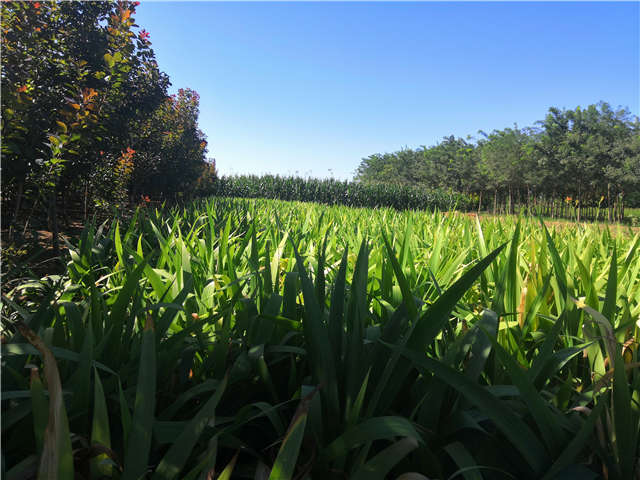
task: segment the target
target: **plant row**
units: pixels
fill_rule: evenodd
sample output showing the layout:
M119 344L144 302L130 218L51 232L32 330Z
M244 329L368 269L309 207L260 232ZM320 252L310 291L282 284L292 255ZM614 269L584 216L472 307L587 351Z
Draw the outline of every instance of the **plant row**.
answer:
M239 176L223 176L212 182L206 194L223 197L262 198L292 201L314 202L323 204L373 208L388 207L400 210L432 210L437 209L442 211L455 209L466 210L473 208L472 197L442 189L426 189L421 187L384 183L369 184L331 179L322 179L295 177L285 177L270 175L241 175Z

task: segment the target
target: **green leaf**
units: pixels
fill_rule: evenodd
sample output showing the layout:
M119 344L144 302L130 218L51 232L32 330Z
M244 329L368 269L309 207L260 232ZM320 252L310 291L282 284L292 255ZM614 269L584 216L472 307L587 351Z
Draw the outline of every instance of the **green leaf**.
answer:
M382 232L383 240L387 251L387 255L392 265L394 272L402 293L402 297L404 305L408 313L410 321L412 321L416 318L418 314L416 305L413 294L410 289L408 282L406 278L391 246L384 232Z
M416 367L427 372L432 373L455 389L491 419L499 430L505 435L520 453L535 474L541 474L550 460L544 447L526 423L508 407L506 403L466 376L450 367L411 350L388 345L393 350L398 351L413 362Z
M578 431L572 438L568 445L556 459L551 467L546 473L542 480L559 479L564 477L556 475L572 464L578 456L583 450L585 445L589 440L596 421L597 421L601 414L605 404L604 402L598 402Z
M614 352L614 370L612 400L612 414L615 434L614 445L618 468L620 473L620 478L631 479L637 467L638 455L638 441L639 431L638 412L633 410L629 385L626 374L624 361L618 347Z
M312 392L303 398L294 416L277 456L273 467L269 476L269 480L289 480L293 477L304 435L307 418L311 401L317 390L313 390Z
M34 367L31 370L31 383L30 387L33 419L34 433L36 444L36 452L40 455L43 449L44 435L48 420L48 401L44 393L44 387L39 374L38 369Z
M566 270L554 242L553 241L544 222L540 218L540 222L544 230L547 242L547 246L550 254L554 270L556 274L555 279L557 280L561 295L560 304L563 309L566 304L568 297L567 277Z
M347 334L347 340L344 365L345 371L345 393L347 403L353 403L362 385L366 360L363 355L363 341L368 312L367 305L367 289L368 257L369 253L366 240L363 240L356 261L351 288L351 295L348 303L346 320Z
M326 281L325 276L326 246L330 230L327 228L321 248L319 245L319 250L317 254L317 269L315 281L315 287L318 300L321 309L325 310L325 285Z
M478 466L476 462L463 444L457 441L444 446L444 449L454 461L459 468L459 471L466 480L482 480L483 478L481 474L477 468Z
M347 456L351 450L359 446L376 440L387 439L391 439L395 437L408 437L422 443L422 439L415 429L412 423L404 417L390 416L376 417L368 419L346 431L331 443L321 454L322 461L329 461Z
M559 450L562 444L564 444L566 439L560 427L561 423L561 416L553 414L548 406L546 401L537 390L527 374L516 361L493 337L489 337L492 341L494 350L501 363L505 366L513 383L518 389L546 444L549 452L553 453Z
M146 473L151 445L151 435L154 418L156 394L156 367L155 336L151 319L148 317L142 337L142 344L140 358L138 379L133 417L127 442L122 480L137 480Z
M120 379L118 379L118 390L121 422L123 434L124 446L124 450L127 451L127 441L131 428L132 419L131 418L131 413L127 404L121 384Z
M611 324L613 324L615 315L617 296L617 260L616 247L614 243L610 264L609 274L607 284L604 304L602 310L603 316L608 319Z
M344 315L347 265L348 261L348 248L344 249L339 269L333 285L331 296L331 302L328 321L328 326L330 345L336 365L341 364L342 352L342 345L344 330Z
M69 427L58 367L53 354L41 339L22 321L18 320L15 324L23 336L41 353L44 363L44 369L49 395L49 406L48 421L43 438L43 448L38 471L38 480L73 480L74 472L73 457Z
M97 444L103 447L111 448L111 439L108 413L108 409L103 387L97 369L94 368L94 376L95 380L94 393L93 419L91 433L91 445ZM91 467L92 475L97 478L102 475L107 476L111 476L112 470L112 465L107 462L108 458L107 454L100 454L91 460Z
M384 480L387 476L393 467L403 460L407 455L418 447L418 442L415 438L407 437L397 441L384 449L356 471L350 478L353 480Z
M117 297L111 310L110 317L110 321L111 325L118 336L118 340L112 342L108 356L111 360L113 365L117 365L123 345L129 344L130 338L119 338L125 336L125 320L134 321L126 315L127 308L138 288L138 283L144 271L146 264L146 259L141 264L137 266L135 270L127 275L124 284Z
M303 329L307 345L314 380L320 385L322 397L326 400L330 414L336 420L339 415L338 388L337 383L336 370L327 328L322 312L316 298L313 285L306 272L303 261L296 247L292 242L302 285L303 296L305 304L305 315L303 325Z
M215 393L189 422L185 428L176 439L156 469L153 479L162 480L166 480L177 478L187 461L195 445L207 424L212 420L215 414L215 410L226 388L228 378L226 375L218 387Z
M239 452L237 452L221 473L217 480L231 480Z
M495 339L498 329L499 320L497 314L490 310L485 309L480 319L467 334L467 340L471 345L469 358L465 366L465 373L470 379L477 380L484 369L487 360L491 352L492 346L491 338Z
M103 57L108 67L111 69L114 67L115 63L114 57L111 54L107 53Z
M435 338L449 320L449 315L458 302L481 274L504 248L505 244L503 244L469 270L440 296L428 310L413 324L413 328L407 336L404 344L410 349L417 352L423 352ZM407 361L400 361L400 351L395 351L387 364L381 379L377 383L377 388L368 408L369 415L373 415L376 410L385 411L393 401L412 367L411 363Z

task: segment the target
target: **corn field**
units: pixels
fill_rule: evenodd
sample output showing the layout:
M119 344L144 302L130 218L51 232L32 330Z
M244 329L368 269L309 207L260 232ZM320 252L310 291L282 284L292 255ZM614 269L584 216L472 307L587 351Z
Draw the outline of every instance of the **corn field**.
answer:
M204 191L210 195L226 197L259 198L322 203L323 204L373 208L388 207L400 210L449 210L456 209L464 211L473 210L477 204L471 195L456 192L442 188L433 189L415 185L384 183L366 183L328 179L323 179L266 175L241 175L239 176L224 176L216 179Z
M548 230L541 221L527 218L479 219L456 214L354 208L280 201L216 198L173 209L139 209L134 217L86 227L79 241L69 244L66 273L42 278L14 280L2 301L2 478L77 479L347 479L640 479L640 379L638 349L640 326L640 236L590 225Z

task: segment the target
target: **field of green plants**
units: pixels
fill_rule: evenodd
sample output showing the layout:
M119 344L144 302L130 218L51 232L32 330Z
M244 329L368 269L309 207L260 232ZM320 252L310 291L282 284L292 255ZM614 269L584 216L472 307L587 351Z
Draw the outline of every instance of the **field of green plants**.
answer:
M390 207L399 210L440 210L445 211L454 209L464 211L474 210L478 206L472 195L455 192L444 188L426 188L422 186L385 183L367 183L333 179L323 179L266 175L240 175L238 176L223 176L202 187L202 191L217 197L263 198L290 201L312 202L330 205L341 205L353 207L379 208Z
M640 375L637 343L640 336L640 234L581 225L549 230L538 220L505 218L479 219L455 213L401 212L275 201L219 198L199 201L183 209L139 209L134 217L87 227L78 242L70 244L66 273L39 279L12 279L2 304L2 478L226 479L231 478L275 479L640 479Z

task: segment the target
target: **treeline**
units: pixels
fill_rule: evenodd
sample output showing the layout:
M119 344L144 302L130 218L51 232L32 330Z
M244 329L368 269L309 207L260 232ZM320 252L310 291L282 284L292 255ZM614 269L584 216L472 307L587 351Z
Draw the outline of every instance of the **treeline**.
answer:
M197 92L181 88L177 95L168 95L169 79L159 68L151 45L150 34L135 24L134 15L139 2L3 2L1 7L2 53L2 200L4 218L13 226L44 210L56 242L58 217L72 216L141 200L174 198L186 192L193 193L194 184L207 184L216 171L214 165L206 161L207 145L205 136L198 127L199 99Z
M372 184L383 182L432 188L447 188L472 196L478 210L511 213L524 208L533 213L554 216L573 216L578 220L585 217L608 216L609 220L624 218L624 206L640 206L640 120L626 109L613 110L605 101L583 109L565 110L551 107L544 120L537 122L534 127L520 128L516 126L487 133L481 131L479 139L446 137L437 145L382 154L375 154L363 159L357 170L355 178L359 183Z
M241 176L222 176L208 184L205 191L209 195L228 197L259 198L312 202L330 205L342 205L354 207L390 207L399 210L411 209L415 210L430 209L448 210L455 209L468 210L473 208L472 198L467 195L438 188L426 189L417 186L387 183L370 183L343 181L332 179L319 179L295 177L284 177L269 175L258 176L254 175L243 175Z

